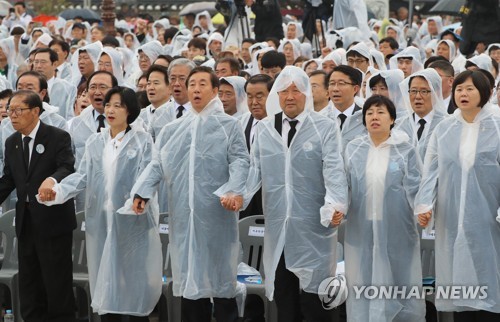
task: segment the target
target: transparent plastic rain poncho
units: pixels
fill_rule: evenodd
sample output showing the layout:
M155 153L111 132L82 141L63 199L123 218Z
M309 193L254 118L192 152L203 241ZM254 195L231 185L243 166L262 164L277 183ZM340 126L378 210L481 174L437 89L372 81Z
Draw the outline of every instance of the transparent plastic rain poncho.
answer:
M150 59L151 65L156 60L159 55L163 54L163 47L159 41L155 40L147 43L139 47L137 51L138 53L141 51Z
M438 38L441 33L443 30L443 25L442 18L439 16L433 16L426 19L425 25L425 27L423 23L421 28L424 27L425 29L425 35L421 40L421 45L424 46L431 40L435 38ZM430 35L428 31L428 22L433 20L436 24L437 28L437 34L435 35Z
M140 46L140 42L139 42L137 37L134 33L130 32L128 32L123 35L123 37L124 41L127 36L132 36L133 38L133 44L132 48L128 48L131 50L137 50Z
M55 186L56 202L66 201L85 190L85 227L90 288L93 310L99 314L116 313L146 316L153 310L159 299L162 287L162 266L161 243L158 232L159 213L155 195L149 203L144 214L140 215L120 213L120 209L128 198L132 187L141 172L151 160L153 153L153 141L147 133L131 129L125 135L115 156L111 151L117 138L111 139L108 127L90 137L86 143L84 156L76 172L68 176Z
M343 64L343 60L341 55L340 53L336 51L333 51L330 53L322 59L321 64L318 66L318 70L323 70L322 64L325 62L329 61L333 61L334 62L336 66L342 65Z
M494 67L493 68L492 58L488 55L483 53L483 54L478 55L468 59L467 60L476 65L478 68L483 69L489 72L493 75Z
M265 282L266 296L273 300L274 292L275 272L282 253L285 254L287 269L295 274L300 282L300 288L307 292L317 294L319 285L324 279L335 275L336 259L337 229L329 225L335 210L345 213L347 209L347 186L341 153L340 137L336 123L328 118L313 112L313 102L310 82L306 73L298 67L286 66L277 78L267 100L266 107L268 117L258 123L251 151L251 164L247 184L246 204L250 202L252 196L262 187L264 213L266 217L265 228L263 262L266 277ZM278 92L286 89L293 83L306 97L304 123L300 127L294 137L289 148L275 128L275 115L282 111L279 103Z
M69 120L74 117L74 105L77 95L77 87L73 84L63 79L58 78L54 78L51 85L49 89L49 96L51 105L59 107L59 114L67 120Z
M153 133L150 129L155 120L159 118L163 120L165 116L169 116L168 122L172 121L176 116L171 113L163 113L169 105L170 101L168 101L156 108L153 114L149 110L154 108L151 104L145 108L141 110L139 117L142 121L147 132L150 132L152 135L154 141L155 137ZM173 119L169 118L173 115ZM158 132L155 134L159 134L159 130Z
M324 61L320 58L314 58L316 59L312 59L305 61L302 65L302 69L305 71L309 65L309 64L314 63L317 65L317 66L316 70L320 70L322 67L322 61Z
M156 26L158 25L165 30L170 28L171 27L170 22L168 18L161 18L163 19L156 20L153 24L153 30L152 28L153 33L153 37L156 41L158 37L158 31L157 33Z
M408 92L402 93L400 87L401 82L403 82L404 78L404 74L401 70L397 69L392 70L386 70L374 72L368 80L366 86L366 98L372 97L372 91L370 85L370 80L375 76L380 75L384 80L386 84L389 93L389 97L394 104L396 108L397 114L397 124L401 118L406 116L410 113L406 106L403 98L408 96Z
M12 88L16 88L17 75L17 71L18 65L15 63L16 59L16 53L13 35L9 37L1 40L0 41L0 47L7 59L8 69L6 75L7 81L11 84Z
M285 38L286 37L288 26L293 25L297 26L296 27L296 37L293 39L296 39L301 40L304 35L302 25L301 23L293 21L289 21L285 26L284 31Z
M487 298L461 299L453 299L447 300L436 298L435 303L438 311L485 310L491 312L500 313L500 277L499 273L500 251L500 223L495 219L500 212L500 117L495 106L488 104L481 109L471 124L464 120L460 109L456 110L453 115L439 123L431 136L425 159L422 181L415 202L415 214L423 213L432 210L435 221L436 286L460 285L487 286Z
M233 88L235 92L236 98L236 106L237 110L236 114L232 115L232 116L237 118L243 115L249 111L246 92L244 88L246 82L245 78L238 76L231 76L227 77L222 77L221 80L223 79L229 83L230 83Z
M255 75L263 73L262 72L259 67L259 57L267 52L276 50L272 47L265 47L263 48L258 50L252 54L252 64L251 75Z
M383 54L378 50L374 49L370 49L370 53L374 64L377 64L378 70L385 71L383 70L387 70L387 67L385 62L385 58Z
M344 249L345 255L346 279L350 291L356 286L387 286L408 287L407 292L414 286L421 288L422 278L419 237L416 221L413 215L413 205L420 181L420 163L417 155L406 134L393 129L389 138L377 147L373 144L369 135L357 138L349 143L346 149L344 158L350 190L350 203L347 215ZM348 321L367 321L371 322L404 321L421 322L425 321L425 303L423 299L378 299L369 300L362 296L358 300L352 291L347 300L347 311Z
M294 60L298 58L301 54L300 45L301 45L299 41L296 39L292 40L288 39L282 42L278 48L277 51L283 53L284 51L284 46L287 44L291 44L293 49L294 56Z
M418 48L411 46L409 46L399 53L390 58L389 61L390 69L398 69L398 58L412 58L412 74L416 72L421 71L423 68L423 64L421 58L420 52Z
M40 116L40 121L48 125L54 126L66 131L68 130L66 121L63 117L58 114L59 108L52 106L45 102L43 103L44 112ZM9 136L16 132L12 125L10 118L5 118L7 119L2 120L0 127L0 138L1 142L0 149L0 174L3 175L4 164L5 142ZM15 209L15 205L17 201L17 195L14 190L10 195L10 197L6 199L2 205L3 212L11 209Z
M346 55L350 52L354 51L358 53L360 55L366 58L369 62L369 66L373 66L373 62L372 55L371 55L369 47L364 43L363 42L359 42L348 50L347 49Z
M310 43L301 43L300 45L300 49L301 55L307 58L308 59L313 59L313 51L312 47Z
M123 48L119 47L114 49L120 53L120 54L122 58L122 67L124 71L124 75L123 78L127 80L129 79L131 75L132 75L140 69L137 56L135 55L134 51L131 50L127 48ZM124 82L130 86L137 86L135 85L137 84L126 81Z
M211 42L215 40L221 42L221 46L222 50L224 50L225 46L224 36L217 32L215 32L211 34L207 42L206 49L206 56L210 58L212 57L212 55L209 48Z
M209 12L205 10L201 12L196 15L194 25L200 26L200 28L202 28L202 32L205 32L209 34L213 32L215 29L215 27L213 25L211 16ZM201 27L201 25L199 21L201 16L205 16L207 21L208 29L209 30L205 30Z
M337 33L342 37L343 44L343 48L347 50L350 45L354 42L365 41L369 40L369 31L366 31L366 33L364 36L363 33L359 28L355 27L348 27L346 28L334 31Z
M437 47L442 43L446 43L444 44L448 45L449 51L449 57L448 59L451 63L455 59L457 55L457 51L455 45L451 40L445 39L437 42L436 51L436 56L437 54Z
M30 52L36 49L37 49L37 47L40 43L48 47L50 43L53 39L51 35L47 33L44 33L35 41L30 49Z
M155 194L159 183L164 180L168 191L169 221L169 232L174 296L180 296L193 300L212 297L233 298L236 293L236 281L239 249L238 228L238 212L227 211L221 205L219 196L233 193L239 195L244 193L249 164L249 159L243 131L238 120L225 114L220 100L217 96L199 113L193 110L182 117L166 125L156 140L157 153L138 179L131 192L131 196L137 194L144 198L152 198ZM131 206L132 199L126 203Z
M78 86L82 77L81 73L78 66L79 54L82 51L86 51L94 65L94 70L98 70L98 60L102 51L103 47L100 41L95 42L87 45L78 49L74 53L71 58L72 72L72 85Z
M124 81L124 74L122 66L123 66L122 61L122 57L121 55L118 51L111 47L104 47L102 51L100 57L101 55L106 54L110 57L112 66L113 74L117 80L119 86L124 86L125 82Z
M410 137L410 141L417 150L420 158L423 162L431 135L435 128L442 120L448 116L447 110L442 97L442 82L440 77L436 70L429 68L413 74L400 83L400 91L403 95L403 102L407 111L407 116L397 120L395 125L398 129L403 131ZM409 81L414 77L423 77L427 82L431 91L432 111L432 120L430 124L426 124L420 140L419 141L416 133L418 125L415 122L408 91L409 91Z
M340 29L344 28L344 30L350 27L354 27L358 28L361 32L361 37L357 41L365 40L369 40L370 30L368 24L367 8L365 2L362 0L338 0L334 2L333 19L333 29ZM347 48L345 43L343 48ZM353 42L351 42L346 45L348 46Z
M386 27L385 31L385 35L387 35L387 31L390 29L394 30L397 34L397 38L395 39L398 43L399 44L399 48L402 49L406 48L407 44L406 39L405 41L404 33L399 26L390 25Z

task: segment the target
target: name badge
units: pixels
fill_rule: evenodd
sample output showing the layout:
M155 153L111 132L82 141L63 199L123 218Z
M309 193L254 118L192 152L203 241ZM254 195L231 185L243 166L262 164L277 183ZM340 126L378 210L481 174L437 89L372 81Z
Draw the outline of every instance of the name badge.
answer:
M426 232L428 231L425 229L423 230L422 231L422 239L431 240L435 240L435 230L431 230L430 232Z
M265 229L265 227L254 226L250 226L249 229L248 236L259 237L264 237Z
M169 232L169 225L167 224L160 224L159 227L159 233L162 234L168 234Z

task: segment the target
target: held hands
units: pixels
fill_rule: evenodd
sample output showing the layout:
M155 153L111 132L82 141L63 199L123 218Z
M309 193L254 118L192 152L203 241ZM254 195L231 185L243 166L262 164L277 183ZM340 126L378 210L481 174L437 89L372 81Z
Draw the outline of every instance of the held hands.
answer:
M344 217L344 214L342 212L336 211L335 211L332 217L331 224L333 227L337 227L341 222Z
M144 199L135 197L133 202L132 209L137 215L140 215L144 213L146 202Z
M240 195L232 195L228 196L224 196L220 197L221 204L226 210L233 211L239 211L243 205L243 197Z
M432 210L425 213L418 214L418 221L420 225L421 226L425 228L428 225L432 215Z
M43 202L54 201L56 196L55 190L51 189L55 186L55 182L52 178L48 178L44 180L39 188L38 192L40 200Z

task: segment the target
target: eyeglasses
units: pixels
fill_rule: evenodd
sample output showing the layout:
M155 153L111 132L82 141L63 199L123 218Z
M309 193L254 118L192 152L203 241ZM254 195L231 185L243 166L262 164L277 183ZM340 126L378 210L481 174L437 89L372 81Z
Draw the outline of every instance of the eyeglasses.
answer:
M356 85L356 84L343 81L334 82L336 81L332 81L330 82L329 83L329 87L344 87L350 85Z
M107 91L110 87L106 85L102 84L92 84L91 86L90 84L88 91L91 92L91 91L94 92L98 89L102 92L103 92Z
M33 109L32 107L22 108L11 108L11 106L9 105L7 105L7 109L6 111L7 115L11 116L13 114L17 115L15 116L20 116L24 110L28 110Z
M422 97L428 97L431 92L431 90L421 90L411 89L407 92L411 95L409 96L415 96L419 93L420 93Z
M138 60L141 61L150 61L149 57L146 55L139 55Z

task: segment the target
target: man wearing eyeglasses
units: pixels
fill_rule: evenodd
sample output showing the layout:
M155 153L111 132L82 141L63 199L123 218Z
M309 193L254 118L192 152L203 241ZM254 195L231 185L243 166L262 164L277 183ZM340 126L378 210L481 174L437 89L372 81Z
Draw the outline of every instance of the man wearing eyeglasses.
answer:
M69 128L69 132L72 136L74 147L77 168L82 159L85 148L85 144L87 140L93 133L100 132L102 128L108 127L104 112L104 98L108 91L113 87L118 86L117 80L114 75L106 71L97 71L90 75L87 85L87 91L91 104L81 112L81 114L70 121ZM83 210L84 203L83 194L79 194L76 199L76 207L77 211Z
M77 87L66 80L54 77L57 68L58 56L56 52L49 48L39 48L35 54L33 64L33 69L46 77L48 85L48 93L51 100L51 104L59 108L59 114L67 120L68 120L74 117L74 112L73 108L77 93Z
M4 173L0 180L0 202L4 201L15 188L17 193L15 224L16 234L18 238L18 250L19 270L18 275L20 307L21 315L24 321L74 321L75 305L72 286L72 232L76 227L76 223L74 203L72 199L59 206L47 207L37 202L37 195L43 197L52 194L52 187L74 171L74 158L71 147L71 137L67 132L40 122L39 116L43 111L42 102L38 94L32 91L20 90L9 100L8 113L16 132L6 140Z

